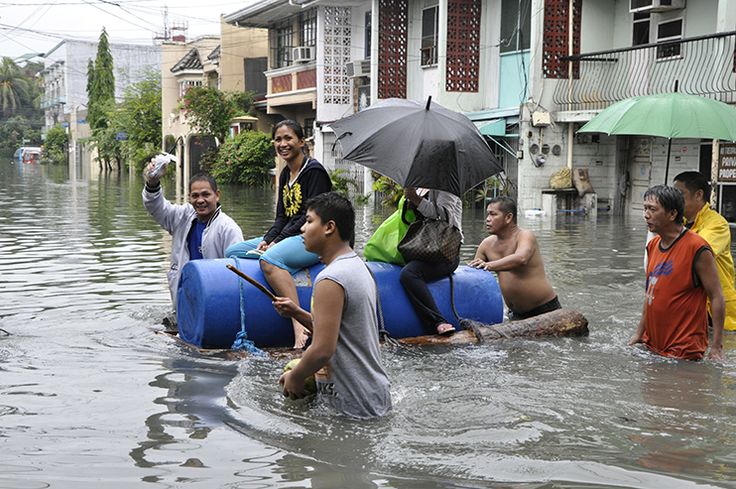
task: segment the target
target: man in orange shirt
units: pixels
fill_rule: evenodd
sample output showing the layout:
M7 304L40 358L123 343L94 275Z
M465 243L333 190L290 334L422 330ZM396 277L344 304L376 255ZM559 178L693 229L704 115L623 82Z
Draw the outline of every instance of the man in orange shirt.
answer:
M681 192L673 187L658 185L647 190L644 196L644 218L650 231L658 235L647 244L646 294L642 316L637 329L628 344L643 343L648 349L659 355L681 359L702 360L708 345L708 315L705 299L710 299L711 306L713 333L712 345L708 356L712 359L722 359L722 337L725 309L725 304L714 257L706 241L683 226L684 200Z

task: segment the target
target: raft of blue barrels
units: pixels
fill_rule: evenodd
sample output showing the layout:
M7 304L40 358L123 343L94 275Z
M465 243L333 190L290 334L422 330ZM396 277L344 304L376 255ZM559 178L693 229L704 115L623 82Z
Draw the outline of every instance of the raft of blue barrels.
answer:
M203 349L227 349L231 347L238 333L244 328L248 338L261 348L278 347L289 347L293 345L293 333L291 321L278 315L275 311L268 296L226 268L231 265L268 287L257 260L237 259L192 260L182 269L177 300L177 316L180 339L194 346ZM493 274L461 265L454 273L451 281L447 278L428 284L442 315L459 330L459 317L487 324L500 323L503 319L503 301L499 286ZM399 339L432 334L419 321L399 280L401 267L383 262L366 262L377 284L384 327L391 337ZM325 265L318 264L298 272L294 277L301 307L309 311L313 282Z

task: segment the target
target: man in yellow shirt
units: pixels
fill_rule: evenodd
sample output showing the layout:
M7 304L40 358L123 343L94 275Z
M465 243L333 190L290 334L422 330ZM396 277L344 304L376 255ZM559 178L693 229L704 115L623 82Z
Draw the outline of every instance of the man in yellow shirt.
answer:
M686 226L706 240L710 246L715 257L719 278L723 291L726 307L726 313L724 323L724 330L736 330L736 293L734 263L731 253L731 234L728 222L709 205L711 188L705 176L695 171L688 171L678 174L674 179L674 186L683 193L685 202L684 213L686 220Z

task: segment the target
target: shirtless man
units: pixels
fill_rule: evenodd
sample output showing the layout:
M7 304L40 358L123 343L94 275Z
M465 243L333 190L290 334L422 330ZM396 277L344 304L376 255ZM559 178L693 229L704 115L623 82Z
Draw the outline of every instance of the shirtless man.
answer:
M518 227L516 202L511 197L498 197L491 200L487 209L486 228L490 235L479 246L474 259L468 264L472 267L497 272L498 280L504 300L513 315L511 319L525 319L561 308L559 301L545 274L543 262L535 236L532 232Z

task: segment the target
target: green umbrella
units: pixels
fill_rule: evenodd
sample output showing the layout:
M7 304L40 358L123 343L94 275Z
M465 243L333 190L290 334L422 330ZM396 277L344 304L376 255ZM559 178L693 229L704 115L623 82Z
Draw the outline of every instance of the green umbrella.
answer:
M672 138L694 138L736 141L736 108L716 100L689 94L674 92L630 98L616 103L605 109L581 128L578 132L598 132L610 135L637 135L669 138L665 176L666 185L668 174Z

